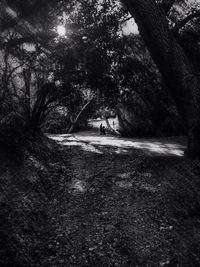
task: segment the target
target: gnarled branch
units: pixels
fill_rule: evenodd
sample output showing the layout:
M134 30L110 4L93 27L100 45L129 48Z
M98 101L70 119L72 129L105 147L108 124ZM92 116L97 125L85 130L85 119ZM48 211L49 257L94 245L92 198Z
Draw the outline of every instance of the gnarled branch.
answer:
M172 30L176 35L182 27L183 28L189 21L190 21L195 18L196 18L200 17L200 10L198 11L197 11L189 15L182 20L178 22Z

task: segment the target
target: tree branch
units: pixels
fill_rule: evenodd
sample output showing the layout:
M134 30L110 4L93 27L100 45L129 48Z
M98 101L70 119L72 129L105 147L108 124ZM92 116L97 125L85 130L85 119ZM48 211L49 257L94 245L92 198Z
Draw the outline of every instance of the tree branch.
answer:
M18 68L22 67L25 63L21 63L21 64L13 68L8 75L7 80L6 78L7 82L7 84L12 75Z
M39 34L40 33L24 37L12 39L7 42L6 44L7 48L10 48L15 47L19 45L21 45L25 43L32 43L36 44L40 43L42 46L47 47L48 47L48 41L54 38L55 36L53 34L49 35L43 34L41 33Z
M182 20L178 22L172 30L176 35L182 27L183 28L189 21L190 21L195 18L196 18L200 17L200 10L198 11L197 11L189 15Z
M82 108L78 114L75 119L72 123L72 124L69 129L67 133L71 133L73 130L75 125L76 125L82 114L90 104L93 100L94 101L93 97L92 99L87 102Z
M129 17L125 19L120 23L122 24L128 21L134 17L130 16Z

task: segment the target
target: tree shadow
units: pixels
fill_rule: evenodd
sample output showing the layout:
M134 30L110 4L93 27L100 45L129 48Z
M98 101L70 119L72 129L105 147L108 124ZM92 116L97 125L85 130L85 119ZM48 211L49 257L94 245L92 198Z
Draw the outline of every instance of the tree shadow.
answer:
M181 157L184 155L184 151L186 147L184 138L168 138L146 139L134 139L124 138L109 136L99 136L96 134L87 132L83 134L82 133L74 135L50 135L49 137L55 140L60 144L64 146L80 146L83 150L101 154L104 153L113 153L117 154L124 153L131 153L132 151L136 151L140 152L149 156L176 156Z

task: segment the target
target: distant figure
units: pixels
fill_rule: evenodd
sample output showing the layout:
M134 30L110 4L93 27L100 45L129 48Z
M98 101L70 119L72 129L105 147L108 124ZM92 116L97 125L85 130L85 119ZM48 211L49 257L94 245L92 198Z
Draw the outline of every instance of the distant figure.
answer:
M103 126L101 122L100 127L100 135L104 134L103 133Z
M115 122L113 120L113 129L115 129Z
M104 125L102 128L102 134L105 135L106 135L106 129Z

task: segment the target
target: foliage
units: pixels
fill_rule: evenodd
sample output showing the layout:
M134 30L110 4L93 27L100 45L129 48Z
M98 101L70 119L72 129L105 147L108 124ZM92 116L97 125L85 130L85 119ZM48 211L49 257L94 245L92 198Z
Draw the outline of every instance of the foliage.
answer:
M13 106L12 111L16 112L30 120L28 124L38 129L48 117L52 108L59 105L67 107L71 123L88 101L87 90L95 99L96 109L103 110L108 109L116 113L119 102L135 105L135 113L139 119L145 118L148 113L160 112L158 106L162 106L161 102L156 105L154 99L159 99L163 87L159 73L139 35L132 35L124 36L122 29L129 18L129 14L119 2L111 0L105 2L99 1L67 1L55 0L50 2L45 0L39 1L12 1L6 0L1 5L2 12L0 26L2 30L0 46L4 62L4 69L1 73L2 80L1 87L1 102L8 106ZM183 18L183 14L191 12L192 8L187 2L179 3L181 10L175 7L168 16L171 27L174 23ZM58 36L55 29L58 24L65 25L66 31L66 36ZM166 109L171 109L171 104L165 101L165 95L163 97ZM30 102L28 92L30 88ZM179 35L183 36L182 29ZM6 67L5 61L9 62ZM56 95L52 96L53 91ZM52 102L47 105L48 101Z
M52 111L48 118L48 120L46 120L42 128L42 130L46 133L60 134L63 133L63 134L67 132L71 124L70 118L69 118L67 114L67 110L60 109L56 109Z

